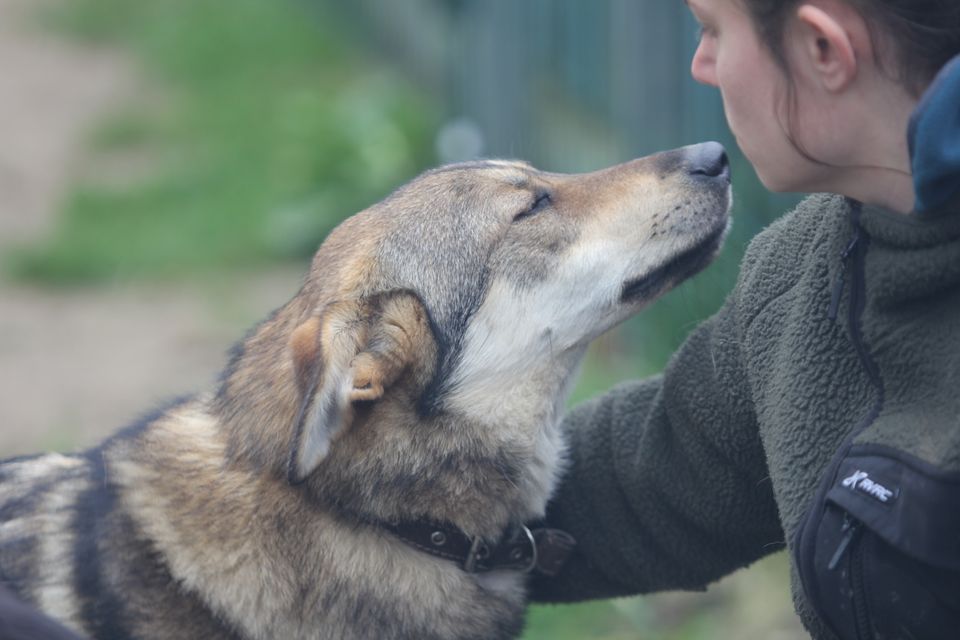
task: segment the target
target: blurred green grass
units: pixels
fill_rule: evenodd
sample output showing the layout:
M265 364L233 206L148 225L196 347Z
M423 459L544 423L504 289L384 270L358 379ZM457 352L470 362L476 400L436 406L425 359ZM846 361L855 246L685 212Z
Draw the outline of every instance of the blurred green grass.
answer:
M22 278L61 283L137 277L177 276L205 270L306 257L337 222L379 199L433 161L432 136L438 116L435 106L385 65L360 50L335 12L323 2L302 3L265 0L170 0L143 2L124 0L77 0L57 5L43 16L50 27L94 44L110 44L130 53L143 76L144 90L92 134L90 159L69 196L57 233L40 244L15 252L6 267Z
M751 639L778 640L802 640L808 637L793 612L789 591L788 564L786 554L781 552L762 560L746 570L742 570L710 586L705 592L685 593L675 592L570 605L530 607L523 640L740 640Z

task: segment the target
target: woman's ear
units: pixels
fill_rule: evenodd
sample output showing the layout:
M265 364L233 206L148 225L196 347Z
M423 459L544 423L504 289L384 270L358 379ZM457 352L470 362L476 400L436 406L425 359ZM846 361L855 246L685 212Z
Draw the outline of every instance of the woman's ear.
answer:
M821 2L816 4L804 3L799 6L795 14L797 19L794 34L799 40L796 52L801 56L803 65L824 90L830 93L838 93L850 86L857 76L861 61L872 55L869 33L864 20L855 10L838 2Z

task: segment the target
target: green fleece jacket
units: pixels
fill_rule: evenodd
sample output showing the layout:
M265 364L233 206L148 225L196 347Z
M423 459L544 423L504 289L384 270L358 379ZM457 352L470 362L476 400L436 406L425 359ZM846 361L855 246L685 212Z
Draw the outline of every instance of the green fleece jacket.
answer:
M658 377L625 384L573 411L563 423L571 443L568 470L548 513L549 525L570 531L579 541L573 558L558 578L537 580L533 593L535 600L559 602L677 589L701 589L711 582L770 553L791 546L830 460L847 435L865 421L868 425L855 440L897 447L943 469L960 471L960 205L921 218L865 207L856 226L850 202L838 196L816 195L754 238L745 256L737 285L719 312L696 329ZM849 310L851 291L847 248L858 225L866 296L858 322L868 359L874 363L880 378L872 380L854 345ZM807 603L793 566L793 592L796 609L814 638L831 638Z

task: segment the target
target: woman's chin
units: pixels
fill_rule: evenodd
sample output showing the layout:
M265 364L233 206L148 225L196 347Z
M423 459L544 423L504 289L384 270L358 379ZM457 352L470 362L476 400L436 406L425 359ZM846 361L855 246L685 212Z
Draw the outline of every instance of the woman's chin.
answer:
M776 172L764 171L756 167L756 173L762 185L768 190L772 192L787 192L799 190L794 185L794 181L789 180L787 176L781 175Z
M825 190L822 188L818 188L814 181L805 176L798 176L796 172L784 171L785 167L778 167L779 170L765 171L760 168L756 169L757 176L764 187L769 191L778 193L797 192L810 193Z

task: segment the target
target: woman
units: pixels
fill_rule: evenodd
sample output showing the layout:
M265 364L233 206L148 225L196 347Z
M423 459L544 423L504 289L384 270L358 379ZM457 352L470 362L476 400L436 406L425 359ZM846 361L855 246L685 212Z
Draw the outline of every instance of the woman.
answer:
M623 385L572 412L564 422L571 442L567 474L548 514L550 525L570 531L580 544L561 576L536 582L533 596L540 601L567 601L675 589L697 589L784 546L790 553L795 607L814 638L957 638L960 618L960 58L960 4L953 0L687 0L703 30L691 68L695 80L720 88L730 128L763 182L770 190L819 192L754 239L745 256L737 286L720 311L691 334L660 377Z

